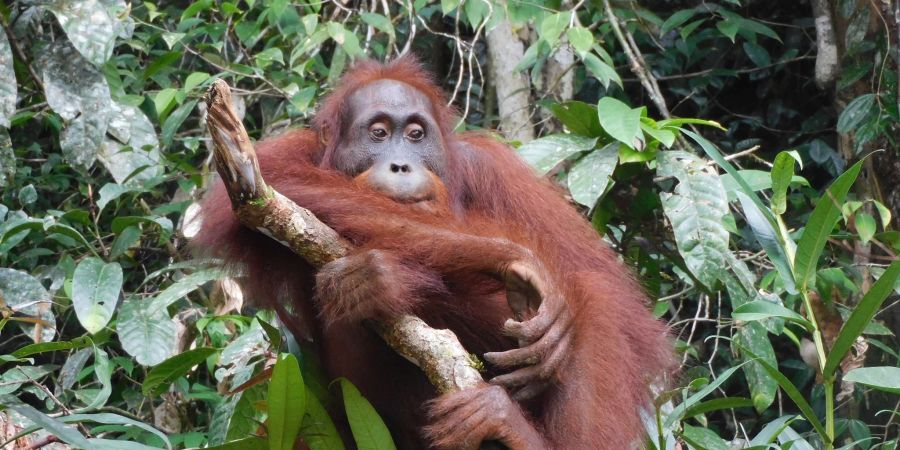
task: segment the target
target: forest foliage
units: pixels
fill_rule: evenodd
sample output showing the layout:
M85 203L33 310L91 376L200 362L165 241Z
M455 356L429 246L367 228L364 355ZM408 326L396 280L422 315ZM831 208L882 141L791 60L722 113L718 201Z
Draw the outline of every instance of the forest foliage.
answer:
M192 259L185 246L196 230L197 202L210 182L210 141L205 131L203 93L216 78L228 81L251 137L259 138L307 123L319 102L355 58L387 59L412 51L434 70L459 112L459 128L506 130L490 72L489 34L510 24L523 55L513 71L527 83L531 141L508 141L535 170L554 179L605 240L634 268L651 299L654 314L670 324L682 368L672 390L657 392L647 420L648 448L896 449L900 432L900 261L898 112L900 7L889 2L732 0L693 2L426 0L368 3L273 1L130 2L123 0L22 0L0 5L0 378L0 447L63 443L75 448L130 449L195 447L289 449L298 435L313 449L345 449L335 423L348 420L358 448L392 448L389 428L350 382L325 378L312 351L298 345L269 312L251 307L253 292L245 292L212 261ZM816 42L823 3L832 26L832 42ZM835 75L819 55L833 46Z

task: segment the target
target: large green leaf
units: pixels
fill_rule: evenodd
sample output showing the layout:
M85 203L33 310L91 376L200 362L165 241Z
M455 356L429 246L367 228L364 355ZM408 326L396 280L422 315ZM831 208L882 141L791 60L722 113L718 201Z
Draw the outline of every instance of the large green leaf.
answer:
M122 269L118 263L105 263L102 259L95 257L87 257L79 263L74 272L72 284L72 301L77 318L81 324L89 333L94 334L102 330L111 319L116 307L123 282L123 274Z
M13 151L11 139L6 129L0 127L0 188L5 187L15 174L16 166L15 155ZM1 245L0 247L0 254L3 253Z
M559 163L577 153L593 149L598 139L569 134L555 134L534 140L519 147L518 151L521 157L529 164L536 169L538 173L543 174L554 168Z
M154 367L150 370L144 379L142 387L142 392L145 396L154 397L158 396L173 382L180 377L185 375L192 367L203 362L210 356L216 353L217 349L209 347L199 347L174 356Z
M41 319L46 325L40 325L40 336L36 335L36 325L25 322L17 322L24 332L35 342L45 342L53 340L56 334L56 321L51 309L51 303L50 294L37 279L25 272L13 269L0 268L0 292L6 305L21 314Z
M794 270L796 282L799 289L803 291L814 282L815 272L818 265L818 260L831 233L840 218L840 206L844 201L849 190L858 176L864 160L860 160L834 181L825 194L821 196L807 223L797 247L794 263Z
M861 299L843 326L828 355L823 370L825 377L831 376L836 370L844 356L849 350L857 338L871 321L884 301L893 289L900 273L900 262L893 262L889 267Z
M640 128L641 113L639 108L632 108L619 100L612 97L604 97L599 100L598 105L598 115L599 121L604 130L611 136L631 148L640 148L643 144L643 135Z
M225 273L221 268L215 267L206 267L196 270L190 274L183 277L169 286L152 299L147 301L149 310L154 312L159 311L164 311L169 305L182 298L189 293L199 288L205 283L224 277Z
M296 357L289 353L280 356L274 366L268 388L267 402L268 408L268 438L270 450L290 450L294 448L294 442L300 430L303 419L306 412L307 394Z
M603 131L599 123L596 106L578 101L570 101L551 105L551 109L558 120L570 131L575 134L587 137L599 137L603 135Z
M396 448L388 429L377 412L352 383L345 378L341 378L340 382L347 416L355 442L360 450L395 450Z
M13 60L12 51L6 33L0 33L0 127L4 127L8 128L10 125L10 117L15 113L17 98L17 84L13 64ZM2 186L2 181L0 181L0 186Z
M98 70L86 62L80 54L64 39L58 39L51 44L45 53L39 55L38 61L44 85L47 103L66 122L60 136L60 146L69 162L79 167L86 168L91 167L107 130L111 107L110 93L105 76Z
M151 302L134 297L125 300L120 308L117 323L117 330L123 348L141 364L151 366L158 364L163 361L171 355L176 344L175 324L164 308L151 308Z
M791 261L787 253L788 246L793 247L793 242L784 242L781 235L767 218L771 216L771 210L761 210L743 191L737 191L735 194L744 210L746 221L751 228L757 241L764 250L780 276L785 289L789 293L797 293L792 272Z
M145 115L136 107L116 102L112 102L111 107L111 118L109 124L108 131L115 139L108 138L104 140L97 156L110 172L117 183L133 186L140 186L142 182L162 174L161 159L159 151L159 142L153 126Z
M855 382L861 384L880 390L896 394L900 394L900 367L892 367L884 366L882 367L872 367L858 368L850 371L843 377L843 381Z
M620 145L617 141L591 152L577 161L570 170L567 179L569 190L574 200L587 207L593 207L599 198L605 191L611 180L610 178L618 162L618 149Z
M672 224L675 238L678 249L688 267L697 279L707 286L712 286L720 276L726 265L729 235L722 219L729 214L727 199L718 174L699 157L682 151L659 152L657 174L663 177L675 177L679 182L672 193L661 192L660 196L665 214Z
M115 20L104 5L99 0L52 0L45 6L54 13L61 26L74 47L89 61L98 67L108 60L112 53L117 31Z

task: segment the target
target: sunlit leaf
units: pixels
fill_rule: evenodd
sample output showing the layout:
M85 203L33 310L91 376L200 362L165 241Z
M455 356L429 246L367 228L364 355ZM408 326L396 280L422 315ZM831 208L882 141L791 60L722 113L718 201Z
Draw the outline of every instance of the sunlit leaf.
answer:
M707 166L706 161L694 155L680 151L659 152L657 175L664 177L675 177L679 182L672 193L662 192L660 196L665 214L672 224L674 235L678 249L692 273L706 286L713 286L726 266L726 254L728 250L729 233L723 224L722 218L729 214L727 199L720 179L714 168Z
M173 353L176 343L175 324L169 316L165 309L150 308L150 301L146 301L139 298L129 298L124 301L119 309L117 324L117 331L123 348L141 364L151 366L158 364L166 359Z
M35 342L45 342L53 340L56 334L56 321L51 309L51 301L50 294L39 281L26 272L7 268L0 268L0 292L7 307L20 314L38 319L44 324L36 324L18 321L16 322L28 336ZM36 335L38 328L40 333Z
M618 142L614 142L587 154L572 165L567 178L568 186L573 199L584 206L591 207L596 203L600 195L604 193L611 181L610 177L615 169L618 162Z
M114 19L104 5L99 0L51 0L45 7L52 11L73 45L88 61L97 66L101 65L111 56L116 36L117 27Z
M599 100L598 105L598 117L601 125L608 134L619 141L630 147L638 149L642 146L643 140L643 135L640 129L640 125L641 113L639 108L632 108L619 100L611 97L604 97Z
M47 51L38 57L47 103L66 122L60 137L60 145L66 158L74 165L84 168L91 167L107 130L111 108L110 92L104 75L84 60L80 54L63 38L51 43Z
M521 146L518 150L519 155L530 165L536 169L538 173L543 174L552 169L562 161L580 152L593 149L598 139L568 134L556 134L536 139Z
M110 172L117 183L135 186L139 186L145 181L162 174L161 157L159 151L159 143L154 127L146 116L138 108L113 101L111 105L111 117L108 131L115 139L106 138L103 142L97 156Z
M75 269L72 285L72 300L76 315L82 326L93 335L102 330L111 319L117 303L123 282L123 274L122 269L118 263L105 263L100 258L88 257L81 261Z
M854 369L844 375L843 380L857 383L871 387L875 389L896 394L900 394L900 367L892 367L885 366L881 367L867 367Z

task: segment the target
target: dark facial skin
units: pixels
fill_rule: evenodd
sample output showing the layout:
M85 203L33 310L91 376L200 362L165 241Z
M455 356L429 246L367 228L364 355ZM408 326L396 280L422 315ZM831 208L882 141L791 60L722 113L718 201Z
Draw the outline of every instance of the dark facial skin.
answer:
M335 168L364 182L371 187L399 202L412 203L434 199L436 186L433 176L441 177L445 170L445 151L441 134L437 124L432 116L432 105L428 98L412 87L399 81L385 79L372 82L352 94L349 98L350 117L343 129L334 160Z

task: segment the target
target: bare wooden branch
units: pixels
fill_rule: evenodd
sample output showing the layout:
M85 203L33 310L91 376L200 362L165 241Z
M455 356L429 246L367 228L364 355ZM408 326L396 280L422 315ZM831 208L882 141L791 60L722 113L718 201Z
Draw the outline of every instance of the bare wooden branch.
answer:
M349 244L311 212L278 193L266 185L260 173L255 151L242 123L232 108L231 91L226 82L218 79L209 89L206 99L208 110L207 126L214 142L214 152L217 169L225 184L236 216L244 226L258 231L283 244L317 268L346 255L351 249ZM454 334L448 330L435 330L415 316L403 316L390 323L371 323L372 327L394 350L420 367L439 392L444 393L475 386L483 381L473 356L466 352Z

